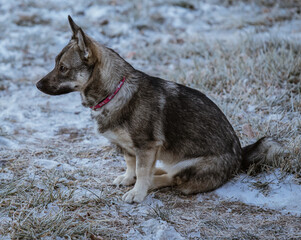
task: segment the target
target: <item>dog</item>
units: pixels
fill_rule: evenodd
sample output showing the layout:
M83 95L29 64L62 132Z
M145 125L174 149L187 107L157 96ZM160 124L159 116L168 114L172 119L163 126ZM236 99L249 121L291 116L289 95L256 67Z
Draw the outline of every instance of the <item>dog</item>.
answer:
M116 178L113 183L117 185L135 185L132 189L124 194L122 198L127 203L142 202L145 198L149 190L172 186L185 195L211 191L219 187L242 169L246 169L250 164L262 161L268 157L272 159L274 150L279 146L272 138L265 137L250 145L242 148L239 140L233 128L221 110L207 97L199 91L177 83L150 76L134 68L113 50L102 45L90 37L68 16L70 26L73 34L71 40L56 57L54 69L35 84L39 90L47 94L54 95L66 94L75 91L80 92L83 106L91 108L91 117L95 121L98 132L122 149L127 168L124 174ZM156 160L162 161L163 168L156 168Z

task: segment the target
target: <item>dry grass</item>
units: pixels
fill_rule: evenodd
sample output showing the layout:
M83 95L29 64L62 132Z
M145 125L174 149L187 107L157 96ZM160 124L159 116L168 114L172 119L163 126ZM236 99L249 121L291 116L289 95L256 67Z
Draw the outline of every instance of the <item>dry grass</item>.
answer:
M70 173L60 170L51 169L47 170L37 166L28 172L28 167L29 159L19 159L9 165L9 169L13 170L14 177L1 181L0 189L0 217L8 217L11 219L7 222L3 220L0 224L0 234L4 236L9 232L12 239L38 239L49 236L71 237L73 239L80 239L94 235L109 238L117 238L120 234L120 228L118 232L113 225L123 224L118 222L115 217L109 217L110 214L108 210L115 202L114 196L120 191L115 189L113 195L111 191L111 187L100 186L92 180L96 177L93 172L82 169ZM86 178L89 174L91 182L87 183ZM48 159L53 159L53 157L48 157ZM73 154L77 155L80 151ZM106 213L102 215L103 211Z
M130 228L140 229L142 235L144 230L140 228L141 222L150 219L166 222L171 225L184 236L191 236L190 239L213 239L261 239L264 235L266 240L271 238L284 239L288 236L299 237L300 227L300 218L288 215L281 215L276 211L263 209L259 207L251 206L238 202L231 202L221 201L213 193L203 194L199 202L195 196L189 197L178 195L169 189L165 189L155 192L153 197L162 201L162 205L150 205L146 204L130 206L119 201L121 194L127 190L104 185L100 186L94 183L94 174L86 171L82 181L76 180L71 176L60 171L49 170L37 171L30 176L23 173L21 178L14 178L8 181L2 182L0 194L1 200L0 204L1 208L0 216L6 216L10 218L9 222L2 221L0 225L0 233L4 236L9 233L11 238L18 239L38 239L52 236L75 239L86 239L96 237L100 239L121 239L126 238L123 234L128 232ZM80 198L76 196L77 188L87 189L86 195ZM261 183L261 186L254 184L256 188L261 187L266 193L268 190L268 183ZM108 181L100 176L96 176L101 181ZM146 214L140 213L142 209L147 211ZM85 188L87 178L91 179ZM76 176L76 171L71 175Z

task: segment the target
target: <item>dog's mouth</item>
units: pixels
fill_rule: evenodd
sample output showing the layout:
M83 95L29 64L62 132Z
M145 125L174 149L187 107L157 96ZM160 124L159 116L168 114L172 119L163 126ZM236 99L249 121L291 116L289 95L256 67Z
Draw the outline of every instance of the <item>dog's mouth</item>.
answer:
M59 88L52 87L46 86L40 79L40 81L36 83L36 87L41 91L49 95L60 95L69 93L75 91L74 89L68 86L59 87Z

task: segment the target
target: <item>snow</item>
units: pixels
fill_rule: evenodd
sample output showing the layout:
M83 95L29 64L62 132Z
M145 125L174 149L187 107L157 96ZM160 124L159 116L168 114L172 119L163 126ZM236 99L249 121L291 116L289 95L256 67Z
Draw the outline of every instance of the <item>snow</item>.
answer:
M46 204L48 205L42 209L42 211L34 213L37 218L41 218L46 217L50 215L56 215L60 210L60 209L57 205L53 203L48 203L50 204Z
M43 159L39 159L34 161L34 165L37 167L42 167L47 169L51 169L56 168L59 164L58 162L51 160Z
M79 200L84 199L88 197L97 198L97 196L101 196L101 191L98 189L89 189L79 188L75 190L73 194L73 199L76 201L81 201Z
M227 183L222 187L216 190L215 189L215 193L222 198L231 201L240 201L247 204L259 206L265 208L278 210L284 213L290 213L301 217L301 185L298 185L292 175L281 177L281 174L278 170L273 173L268 174L264 173L259 177L260 181L264 183L268 183L268 187L267 191L262 191L259 187L259 189L254 187L258 180L253 178L246 175L242 175L235 179Z
M0 174L0 180L5 180L12 179L14 175L12 171L8 170L3 170ZM0 166L1 168L1 164Z
M157 240L179 240L184 239L175 229L166 222L161 220L151 219L150 218L149 220L142 222L139 227L136 228L138 229L131 229L127 235L127 239L136 239Z

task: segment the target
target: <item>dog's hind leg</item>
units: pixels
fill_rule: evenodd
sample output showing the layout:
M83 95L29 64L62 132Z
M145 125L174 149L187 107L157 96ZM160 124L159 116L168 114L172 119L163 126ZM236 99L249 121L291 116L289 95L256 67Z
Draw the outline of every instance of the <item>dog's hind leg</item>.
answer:
M165 170L160 168L156 168L154 174L155 175L162 175L167 173Z
M152 179L154 174L157 155L159 147L151 147L153 148L148 148L144 150L140 149L139 148L136 152L136 171L137 179L134 188L128 192L124 194L123 199L124 201L129 203L136 202L142 202L146 196L149 189L152 183Z
M222 185L237 172L240 167L240 163L239 158L230 154L226 154L218 157L201 158L197 164L180 169L177 173L173 175L174 180L178 190L185 195L211 191L221 186Z
M126 186L134 184L136 180L136 157L125 152L124 157L126 162L127 168L125 174L119 176L114 180L113 184L118 185L122 185Z
M153 178L152 184L150 188L151 190L155 190L156 189L171 186L175 185L174 184L174 178L168 174L163 174L161 175L155 175Z

